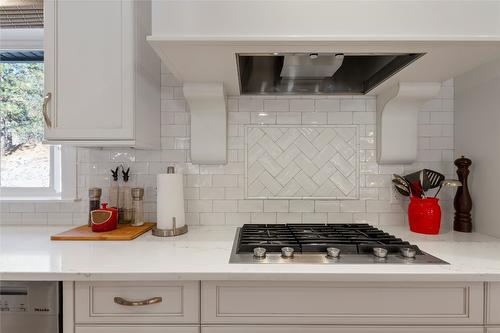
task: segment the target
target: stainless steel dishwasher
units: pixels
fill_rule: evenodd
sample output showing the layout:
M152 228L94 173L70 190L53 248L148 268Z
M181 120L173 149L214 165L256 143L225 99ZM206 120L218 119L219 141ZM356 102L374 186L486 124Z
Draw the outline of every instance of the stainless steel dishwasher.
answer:
M0 281L0 333L62 333L62 314L61 309L60 286L60 282L18 281Z

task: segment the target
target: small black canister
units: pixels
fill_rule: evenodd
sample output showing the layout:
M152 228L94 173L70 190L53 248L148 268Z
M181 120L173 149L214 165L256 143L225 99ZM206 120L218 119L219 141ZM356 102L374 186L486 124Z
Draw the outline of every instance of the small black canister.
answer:
M89 191L89 211L88 222L88 226L91 226L91 214L90 214L92 211L100 208L100 201L102 192L102 188L90 188Z

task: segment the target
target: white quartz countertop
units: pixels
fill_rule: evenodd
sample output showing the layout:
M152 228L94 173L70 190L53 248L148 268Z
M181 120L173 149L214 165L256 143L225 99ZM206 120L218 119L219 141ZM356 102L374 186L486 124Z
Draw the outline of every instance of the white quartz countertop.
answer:
M423 250L450 263L449 265L417 265L365 264L361 265L339 264L314 265L310 264L228 264L236 228L223 226L207 226L191 227L187 234L174 238L161 238L152 236L150 232L132 241L50 241L50 235L63 231L68 227L13 227L1 226L0 231L0 279L5 280L199 280L298 280L321 281L500 281L500 239L475 233L469 234L450 232L435 236L420 235L409 232L406 227L385 227L381 229L416 244Z

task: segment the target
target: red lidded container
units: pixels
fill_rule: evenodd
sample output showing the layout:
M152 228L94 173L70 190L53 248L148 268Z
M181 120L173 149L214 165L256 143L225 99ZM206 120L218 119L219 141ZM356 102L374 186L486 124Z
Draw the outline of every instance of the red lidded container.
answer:
M116 229L117 227L118 210L115 208L107 208L107 203L102 203L101 209L94 210L90 213L91 215L91 227L93 232L101 232L110 231Z
M441 211L437 198L420 198L411 196L408 208L408 214L410 230L417 233L426 234L438 234L440 229Z

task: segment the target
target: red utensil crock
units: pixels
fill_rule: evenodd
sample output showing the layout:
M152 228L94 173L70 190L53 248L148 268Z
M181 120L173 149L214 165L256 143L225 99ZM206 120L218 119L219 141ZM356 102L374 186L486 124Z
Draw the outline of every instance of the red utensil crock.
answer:
M102 232L109 231L113 230L117 228L118 212L117 208L107 208L107 203L102 203L101 209L98 209L91 212L91 228L93 232Z
M410 230L413 232L424 234L438 234L440 229L441 211L437 198L425 198L411 197L408 209L408 214Z

